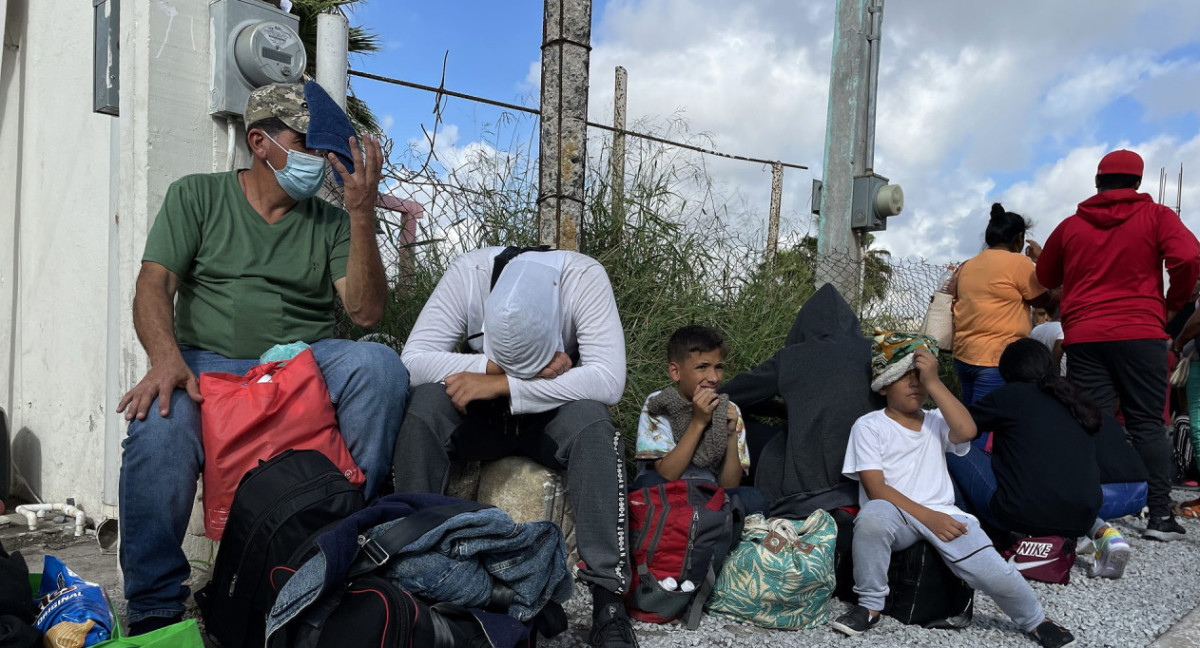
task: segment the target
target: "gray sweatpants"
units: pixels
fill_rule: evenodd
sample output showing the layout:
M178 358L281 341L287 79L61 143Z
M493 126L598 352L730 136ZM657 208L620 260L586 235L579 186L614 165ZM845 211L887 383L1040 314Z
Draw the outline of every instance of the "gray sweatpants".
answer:
M618 594L626 593L631 573L627 556L627 516L623 441L612 423L606 405L594 400L576 401L547 412L517 416L507 416L501 403L470 403L466 416L456 410L446 393L444 384L424 384L413 389L395 447L394 463L396 492L445 492L451 460L493 460L512 455L524 455L547 467L567 470L567 495L575 513L577 550L586 567L579 572L582 580Z
M988 595L1025 633L1034 630L1046 617L1032 589L1015 567L1002 558L975 519L955 514L954 519L967 524L969 532L949 542L944 542L925 526L890 502L883 500L871 500L861 510L856 518L852 548L855 584L854 591L859 597L859 604L871 610L881 610L889 590L887 576L892 552L906 549L920 540L926 540L934 546L952 572L972 587Z

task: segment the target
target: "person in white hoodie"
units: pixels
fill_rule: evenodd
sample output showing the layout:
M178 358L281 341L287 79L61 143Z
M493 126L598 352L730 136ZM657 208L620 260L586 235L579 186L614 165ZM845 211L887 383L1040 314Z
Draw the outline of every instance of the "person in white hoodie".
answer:
M466 253L453 261L422 310L404 346L402 358L410 372L411 398L394 452L397 492L445 492L452 460L491 460L521 454L549 467L567 470L567 495L577 516L576 537L582 563L580 578L589 584L594 599L591 645L607 647L638 646L621 598L629 585L624 444L606 409L618 401L624 389L626 370L623 330L607 273L597 261L574 251L490 247Z

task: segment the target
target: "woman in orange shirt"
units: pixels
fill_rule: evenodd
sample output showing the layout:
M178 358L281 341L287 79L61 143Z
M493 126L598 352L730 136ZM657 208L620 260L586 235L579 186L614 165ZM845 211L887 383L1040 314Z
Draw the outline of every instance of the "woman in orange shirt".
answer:
M959 273L954 311L955 333L953 351L964 404L970 405L1004 383L998 369L999 357L1009 343L1028 336L1031 330L1030 307L1044 307L1051 302L1050 293L1037 281L1034 264L1042 249L1037 242L1025 238L1030 223L1022 216L1005 210L999 202L992 206L990 218L985 234L986 249L963 264Z

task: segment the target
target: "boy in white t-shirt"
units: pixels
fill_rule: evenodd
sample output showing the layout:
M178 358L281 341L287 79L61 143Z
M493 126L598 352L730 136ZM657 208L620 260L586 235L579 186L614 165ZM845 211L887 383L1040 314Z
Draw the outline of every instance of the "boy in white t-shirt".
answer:
M924 540L934 546L952 572L972 587L990 596L1015 623L1045 648L1060 648L1074 644L1073 634L1047 618L1032 589L1014 566L1003 560L975 518L955 507L952 484L946 467L945 453L966 454L977 431L971 415L939 379L935 342L926 336L877 331L872 350L872 387L887 398L887 407L860 417L852 427L842 473L860 482L860 511L856 519L853 543L854 588L860 604L830 623L833 628L849 636L857 636L878 624L888 588L887 574L892 553ZM931 396L939 409L926 411L921 408Z
M1034 327L1030 333L1030 337L1040 342L1050 350L1056 365L1060 367L1060 376L1066 376L1066 358L1063 345L1064 335L1061 320L1061 308L1056 302L1047 312L1048 319Z

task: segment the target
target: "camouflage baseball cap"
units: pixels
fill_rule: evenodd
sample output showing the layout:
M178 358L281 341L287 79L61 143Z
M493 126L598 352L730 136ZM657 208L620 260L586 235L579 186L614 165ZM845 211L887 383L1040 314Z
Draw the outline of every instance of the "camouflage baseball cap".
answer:
M290 128L302 134L306 134L309 126L310 116L303 85L298 83L277 83L258 87L250 93L244 113L244 124L249 126L259 121L271 118L278 118Z

